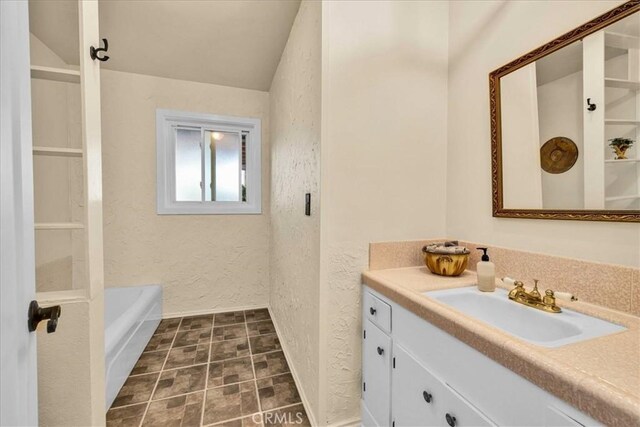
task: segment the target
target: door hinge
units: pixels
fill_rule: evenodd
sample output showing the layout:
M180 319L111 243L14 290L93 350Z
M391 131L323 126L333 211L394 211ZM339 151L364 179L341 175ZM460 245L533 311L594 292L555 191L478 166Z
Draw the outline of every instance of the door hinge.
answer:
M395 370L396 364L396 359L394 356L392 360L393 367Z
M366 382L363 382L363 391L366 391Z
M395 421L396 420L392 421L392 427L395 427Z
M366 339L366 330L364 330L363 333L363 339Z

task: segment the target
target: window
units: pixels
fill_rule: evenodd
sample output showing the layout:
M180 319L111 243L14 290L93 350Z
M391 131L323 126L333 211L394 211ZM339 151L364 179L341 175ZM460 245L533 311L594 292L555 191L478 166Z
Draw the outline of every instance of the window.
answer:
M261 214L261 124L260 119L232 117L174 111L158 109L156 114L157 130L157 214Z

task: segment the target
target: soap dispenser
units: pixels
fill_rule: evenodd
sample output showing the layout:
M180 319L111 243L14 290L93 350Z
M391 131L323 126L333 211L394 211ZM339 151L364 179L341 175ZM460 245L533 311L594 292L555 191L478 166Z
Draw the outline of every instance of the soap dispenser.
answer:
M477 263L477 285L479 290L485 292L491 292L495 291L495 267L494 263L490 262L490 259L487 253L488 248L484 247L478 247L477 250L484 251L480 262Z

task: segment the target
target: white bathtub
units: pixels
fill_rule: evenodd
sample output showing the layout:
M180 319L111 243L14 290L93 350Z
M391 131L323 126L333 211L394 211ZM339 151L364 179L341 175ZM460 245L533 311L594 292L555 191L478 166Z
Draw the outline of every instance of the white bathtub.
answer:
M162 315L162 289L160 285L139 286L105 289L105 359L106 409L108 410L160 322Z

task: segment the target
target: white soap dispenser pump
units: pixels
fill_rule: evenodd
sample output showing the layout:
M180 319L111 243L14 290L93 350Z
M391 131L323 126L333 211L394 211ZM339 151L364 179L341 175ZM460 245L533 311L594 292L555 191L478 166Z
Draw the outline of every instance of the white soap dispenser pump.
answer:
M477 285L479 290L485 292L491 292L495 291L495 265L491 262L487 253L488 248L484 247L478 247L477 250L483 251L483 253L481 261L477 263Z

